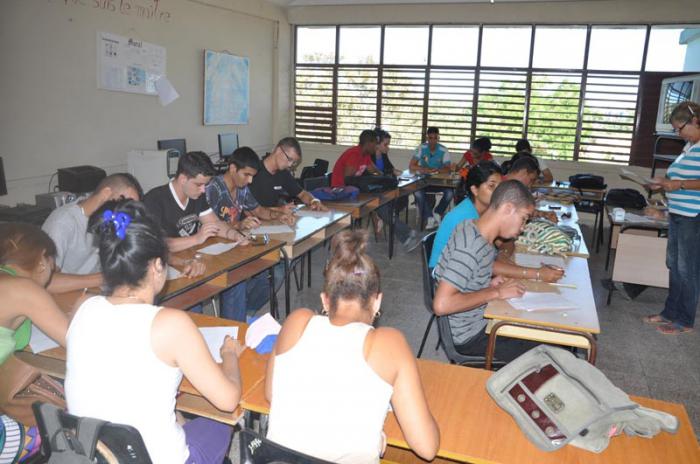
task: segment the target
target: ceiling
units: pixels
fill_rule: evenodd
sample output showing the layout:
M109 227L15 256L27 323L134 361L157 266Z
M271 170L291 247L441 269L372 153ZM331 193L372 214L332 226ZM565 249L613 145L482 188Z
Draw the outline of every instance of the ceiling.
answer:
M549 2L568 1L566 0L475 0L439 0L435 1L415 0L267 0L270 2L282 7L317 6L326 6L330 5L334 6L341 5L367 5L390 4L402 5L411 4L428 4L432 3L436 4L453 3L492 3L521 2Z

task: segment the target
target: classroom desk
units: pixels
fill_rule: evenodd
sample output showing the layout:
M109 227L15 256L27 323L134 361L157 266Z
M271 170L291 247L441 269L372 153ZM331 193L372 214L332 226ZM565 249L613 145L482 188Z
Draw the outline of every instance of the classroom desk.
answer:
M617 221L613 219L612 211L615 207L606 204L605 209L610 225L608 248L606 258L605 270L608 270L611 255L611 251L617 248L617 242L621 227L626 226L634 227L636 230L628 232L637 235L641 235L654 237L658 237L663 232L668 230L668 220L661 220L649 218L641 221L637 221L627 216L630 213L643 217L646 217L643 210L624 208L626 214L625 219L621 221Z
M461 178L458 173L450 172L445 173L439 173L431 175L426 178L427 185L433 187L442 187L454 189L458 188L461 180Z
M505 336L547 343L584 348L589 350L589 360L594 364L596 346L593 335L600 333L600 329L587 260L579 257L568 257L565 262L565 275L559 282L563 284L574 284L576 288L556 287L543 282L523 281L530 291L542 291L558 293L568 300L577 304L580 308L573 310L552 310L528 311L516 310L505 300L493 300L487 306L483 317L490 319L486 330L493 339L492 330L496 326L498 336ZM489 365L489 353L487 352L487 365Z
M176 408L179 410L233 425L239 421L243 412L240 407L232 413L219 410L203 397L184 376L179 388ZM256 386L264 379L268 355L261 355L250 349L246 349L239 358L239 365L242 384L242 398L251 393ZM65 369L66 353L65 348L59 347L36 354L26 350L15 354L22 360L53 376L60 378L65 378ZM244 323L195 313L188 313L198 327L229 326L238 327L238 340L243 344L248 325ZM81 292L68 292L73 295L63 294L61 301L62 309L66 310L72 307L76 298L80 296Z
M201 254L201 261L207 266L204 275L191 279L183 278L167 281L159 296L158 303L184 310L218 294L222 291L276 265L280 259L280 250L285 243L278 240L272 240L266 245L256 245L238 246L228 251L216 256ZM215 243L229 243L219 238L210 238L203 244L174 254L183 259L192 259L199 249ZM274 315L277 308L274 292L274 285L272 285L270 303Z
M284 242L282 249L290 270L294 260L300 259L303 265L304 258L308 256L308 284L311 285L311 253L312 249L323 243L338 232L351 226L351 216L350 212L331 209L326 213L320 212L310 216L300 216L295 224L293 232L269 234L272 238ZM285 274L285 309L287 315L290 311L290 274L288 270ZM268 221L261 221L263 226L272 223ZM302 267L301 282L304 279ZM308 214L303 209L301 214Z
M554 452L543 452L529 442L511 417L496 405L486 391L486 382L493 373L489 371L419 359L418 366L427 401L440 430L441 440L437 458L433 462L461 462L499 464L585 464L608 463L615 464L633 462L637 464L680 463L700 463L700 450L686 411L683 405L637 397L631 399L643 405L668 412L678 417L680 424L678 432L674 435L663 433L651 439L621 436L613 438L609 446L603 453L597 454L568 446ZM405 463L425 463L410 451L394 415L390 412L387 416L384 428L389 446L384 457L387 461ZM269 413L269 405L264 395L264 382L260 382L240 404L247 411L264 414Z

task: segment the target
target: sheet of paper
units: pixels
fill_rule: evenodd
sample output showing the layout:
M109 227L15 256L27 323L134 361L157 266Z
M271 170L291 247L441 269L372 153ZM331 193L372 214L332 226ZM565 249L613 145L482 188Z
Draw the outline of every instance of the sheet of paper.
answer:
M219 243L213 244L197 250L197 252L210 255L218 255L228 251L234 248L238 244L235 242L230 242L228 243Z
M266 336L278 334L282 326L272 317L270 313L267 313L254 321L248 328L246 332L245 341L246 346L254 349L256 347L261 343Z
M254 235L271 234L276 234L291 233L295 231L289 226L284 224L280 224L278 225L263 225L251 230L250 233Z
M177 269L169 265L168 266L167 271L167 275L166 279L169 280L174 280L179 278L182 277L182 273Z
M575 304L557 293L525 292L521 298L508 299L508 303L516 309L526 311L539 311L574 310L580 308Z
M55 348L59 347L59 344L57 343L49 337L36 326L32 325L31 335L30 340L30 347L33 353L35 354Z
M296 212L295 214L300 217L327 218L333 216L333 210L325 211L315 211L308 209L304 209Z
M238 332L238 327L230 326L225 326L223 327L203 327L199 329L204 339L213 358L218 363L222 362L220 351L221 346L226 335L228 335L237 340Z
M178 93L167 78L163 75L155 81L155 86L160 102L162 106L167 106L178 98L180 97Z
M515 263L520 266L535 268L539 268L543 265L550 265L565 268L566 264L565 259L560 256L556 256L540 255L524 253L515 253Z
M664 222L653 218L633 213L625 212L625 222L636 223L651 223L651 224L659 222Z
M641 176L634 172L624 168L621 168L620 178L622 178L638 184L646 188L650 184L652 183L652 179Z

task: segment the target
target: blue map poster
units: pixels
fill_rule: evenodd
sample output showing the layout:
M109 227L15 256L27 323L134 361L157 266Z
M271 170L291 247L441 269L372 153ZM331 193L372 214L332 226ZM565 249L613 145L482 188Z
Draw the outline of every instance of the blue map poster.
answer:
M204 125L213 125L247 124L249 120L249 59L215 51L205 50L204 71Z

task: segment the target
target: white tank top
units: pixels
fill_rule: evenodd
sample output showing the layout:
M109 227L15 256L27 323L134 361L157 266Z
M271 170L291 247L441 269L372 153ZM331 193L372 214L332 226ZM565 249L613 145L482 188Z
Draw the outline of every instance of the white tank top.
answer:
M189 456L183 429L176 423L175 412L176 395L182 376L181 369L167 365L157 358L151 347L151 329L154 318L161 308L148 304L126 304L114 305L101 295L87 300L81 305L70 324L67 335L67 368L65 386L68 409L71 414L92 417L116 423L131 425L139 431L145 443L152 461L156 464L183 464Z
M363 351L366 335L373 327L363 323L352 323L342 326L333 326L327 316L312 316L298 343L288 351L275 358L268 438L277 443L306 454L333 462L353 464L378 463L381 449L381 433L394 387L382 379L366 362Z

